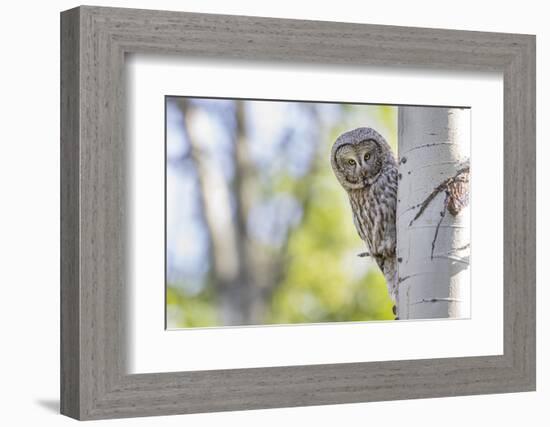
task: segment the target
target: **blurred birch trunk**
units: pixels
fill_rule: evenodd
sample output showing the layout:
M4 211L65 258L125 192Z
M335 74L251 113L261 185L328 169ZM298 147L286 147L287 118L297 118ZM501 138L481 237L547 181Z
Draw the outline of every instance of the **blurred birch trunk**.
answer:
M469 194L470 168L469 162L470 140L470 109L452 108L416 107L399 107L398 119L399 145L399 180L397 216L398 300L398 315L400 319L453 318L470 317L470 226Z
M186 119L194 113L192 108L186 100L182 98L177 102L186 122L184 126L191 149L192 157L197 168L201 199L201 205L208 231L210 246L210 277L216 290L221 325L246 325L260 322L259 313L254 310L254 303L257 298L257 293L253 285L253 263L251 257L250 243L246 223L255 180L254 174L247 155L243 105L236 102L234 111L235 132L232 138L230 159L234 167L234 176L230 182L225 182L216 168L210 166L208 157L203 158L200 154L201 149L197 144L198 136Z
M205 226L209 247L209 279L214 289L220 317L220 324L225 326L263 324L267 305L273 292L280 283L286 270L286 248L290 234L290 229L286 230L278 249L273 249L267 258L266 253L250 234L247 224L253 202L257 202L262 198L258 171L251 160L247 143L248 139L244 103L236 101L232 117L226 116L227 121L235 124L232 135L228 158L234 170L233 178L227 181L210 162L208 155L200 146L201 135L193 127L193 116L198 111L184 98L179 98L175 103L183 115L183 132L190 147L189 156L195 172L196 183L200 190L198 203L202 222ZM309 181L315 178L316 160L308 172L295 185L310 189ZM305 211L312 192L307 191L294 196ZM309 105L303 106L314 120L318 121L316 110ZM290 142L291 134L284 134L281 143L286 144Z

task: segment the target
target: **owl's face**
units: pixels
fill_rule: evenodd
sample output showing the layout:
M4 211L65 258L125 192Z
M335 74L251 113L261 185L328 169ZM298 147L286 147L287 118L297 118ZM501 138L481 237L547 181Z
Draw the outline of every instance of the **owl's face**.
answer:
M372 184L383 168L386 162L391 161L391 150L385 139L372 128L358 128L341 135L335 142L332 149L332 153L331 164L336 176L343 187L347 190L364 188Z
M335 155L336 164L346 183L350 187L363 187L370 184L372 180L380 171L382 166L381 151L379 146L375 140L367 140L352 144L345 144L341 146L336 150Z

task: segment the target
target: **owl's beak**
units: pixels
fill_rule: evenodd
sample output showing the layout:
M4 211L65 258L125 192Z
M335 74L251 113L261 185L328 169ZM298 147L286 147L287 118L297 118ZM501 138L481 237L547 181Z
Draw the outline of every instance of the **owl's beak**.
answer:
M367 168L363 169L361 175L363 183L366 186L370 185L370 180Z

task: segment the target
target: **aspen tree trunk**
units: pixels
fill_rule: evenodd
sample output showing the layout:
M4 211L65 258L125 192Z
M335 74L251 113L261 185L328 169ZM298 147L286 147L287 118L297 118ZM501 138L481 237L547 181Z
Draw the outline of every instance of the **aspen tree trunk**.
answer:
M399 107L398 119L399 145L399 179L397 213L398 304L398 315L400 319L457 318L470 317L470 226L469 196L470 174L469 154L470 146L470 110L458 108L420 107Z

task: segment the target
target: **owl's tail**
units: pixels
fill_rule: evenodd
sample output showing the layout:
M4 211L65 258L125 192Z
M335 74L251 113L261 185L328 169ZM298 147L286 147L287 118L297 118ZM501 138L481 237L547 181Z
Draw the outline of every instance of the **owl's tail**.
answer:
M388 291L392 300L394 305L393 310L394 314L397 315L397 308L398 286L398 280L396 258L395 256L391 257L385 257L383 265L382 270L386 280Z

